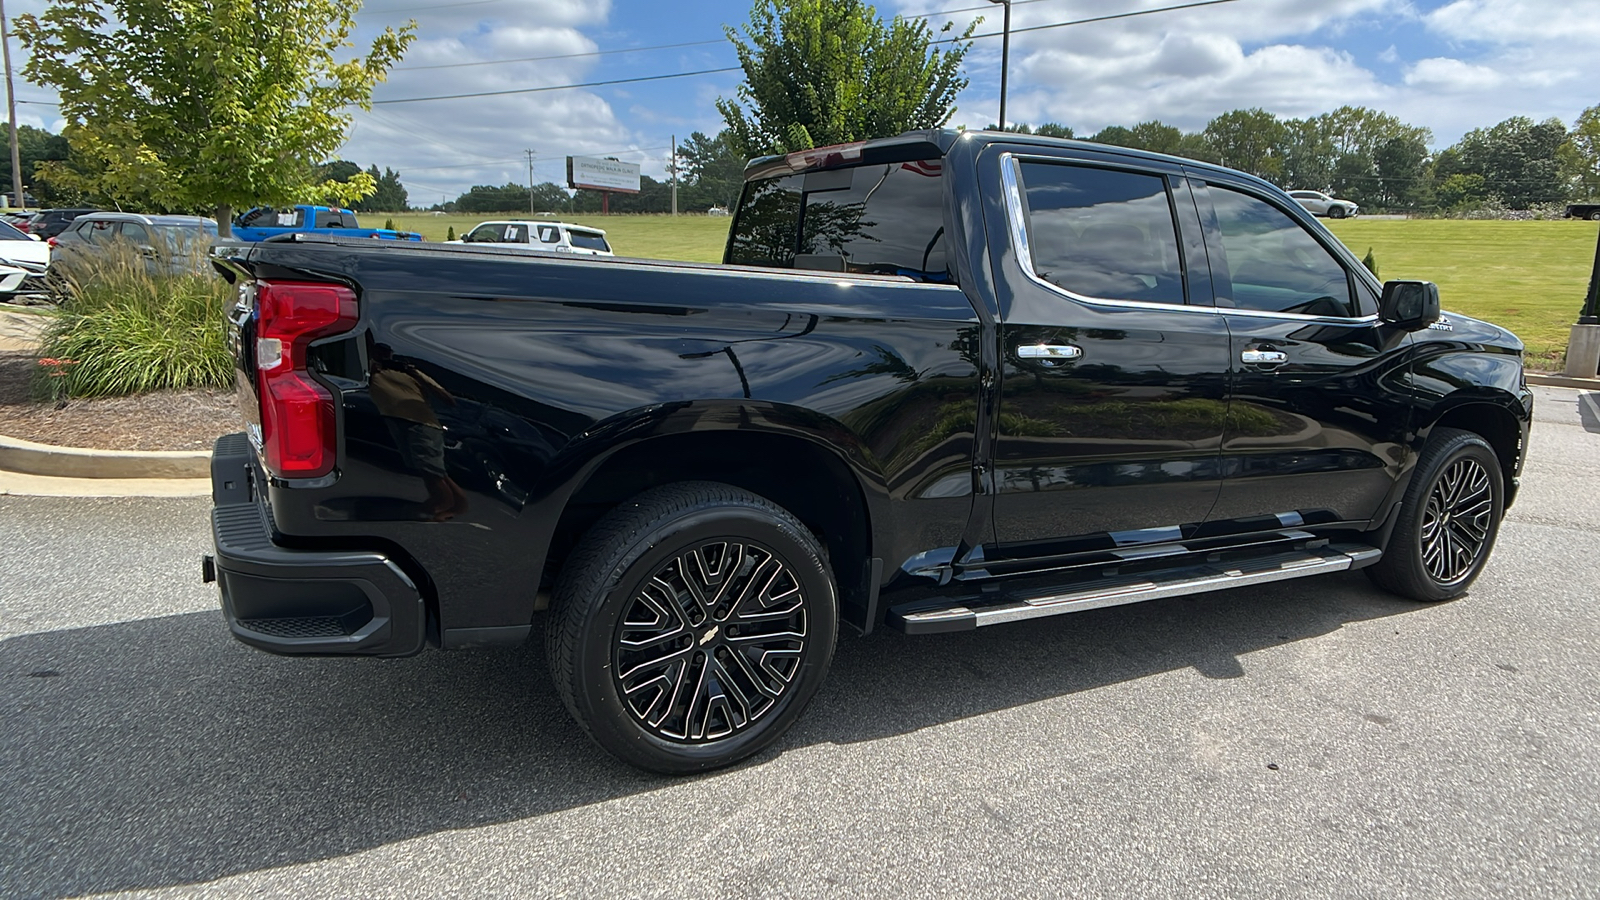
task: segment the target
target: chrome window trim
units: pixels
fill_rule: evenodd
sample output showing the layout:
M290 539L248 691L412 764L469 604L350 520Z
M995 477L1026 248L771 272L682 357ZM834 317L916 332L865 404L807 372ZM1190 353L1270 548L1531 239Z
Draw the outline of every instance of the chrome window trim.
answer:
M1226 307L1183 304L1174 304L1092 297L1075 293L1038 276L1033 263L1020 187L1020 167L1023 162L1076 165L1094 167L1092 161L1006 152L1000 156L1001 174L1011 238L1018 263L1025 276L1035 285L1084 305L1122 309L1164 310L1216 315L1222 314L1329 324L1352 325L1376 323L1379 316L1349 317L1330 317Z

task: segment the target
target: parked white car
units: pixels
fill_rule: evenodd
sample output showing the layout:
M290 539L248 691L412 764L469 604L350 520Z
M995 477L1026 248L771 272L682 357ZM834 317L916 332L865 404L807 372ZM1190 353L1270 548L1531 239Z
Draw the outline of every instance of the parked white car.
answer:
M1335 198L1319 191L1301 190L1292 190L1287 193L1309 212L1316 216L1324 216L1336 219L1356 216L1359 211L1359 205L1351 201Z
M560 222L510 219L482 222L457 241L449 242L487 246L516 247L569 253L580 255L614 256L603 229Z
M12 299L16 294L44 291L43 278L50 261L51 248L36 236L25 233L6 223L0 221L0 301Z

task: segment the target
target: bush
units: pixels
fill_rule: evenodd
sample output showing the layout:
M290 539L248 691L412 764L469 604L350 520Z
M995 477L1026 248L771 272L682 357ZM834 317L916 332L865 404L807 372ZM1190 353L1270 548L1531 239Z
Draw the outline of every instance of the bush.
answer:
M391 218L386 218L383 228L386 230L392 231L395 230L394 220Z
M453 226L448 226L447 232L446 241L454 241L456 237Z
M1371 247L1370 247L1361 261L1364 266L1376 277L1381 279L1378 265Z
M166 389L221 388L231 384L234 366L226 343L225 312L234 295L232 287L213 273L201 255L180 261L182 274L166 274L166 259L146 260L134 247L117 244L103 253L81 254L52 264L52 274L62 292L61 311L43 335L42 356L64 362L39 376L50 381L44 389L54 397L108 397Z

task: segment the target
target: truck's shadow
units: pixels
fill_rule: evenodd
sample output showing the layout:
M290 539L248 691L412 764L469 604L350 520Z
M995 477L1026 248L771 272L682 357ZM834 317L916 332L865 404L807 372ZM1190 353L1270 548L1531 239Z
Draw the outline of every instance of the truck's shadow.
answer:
M196 614L16 637L0 644L0 895L67 895L191 884L245 872L340 856L432 832L527 818L673 784L617 764L587 742L552 695L537 642L509 652L429 654L405 661L280 659L232 643L215 614ZM752 766L802 744L866 741L1188 666L1214 678L1249 676L1249 652L1334 632L1343 625L1418 609L1379 594L1359 574L1284 584L1267 594L1238 592L1096 612L960 635L913 639L891 634L843 638L830 679L794 732ZM713 776L737 782L738 770Z

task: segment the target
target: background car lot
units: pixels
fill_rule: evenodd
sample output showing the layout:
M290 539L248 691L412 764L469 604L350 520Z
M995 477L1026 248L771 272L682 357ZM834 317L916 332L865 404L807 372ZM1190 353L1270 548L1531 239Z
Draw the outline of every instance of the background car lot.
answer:
M206 543L206 500L63 500L0 496L0 679L0 896L30 896L142 890L261 895L894 896L1591 896L1600 874L1600 507L1600 398L1542 388L1526 482L1489 569L1466 599L1432 607L1393 600L1357 574L1088 613L1023 626L932 638L843 637L834 672L808 715L778 749L736 769L692 779L654 778L608 760L589 746L549 691L537 642L512 652L427 655L403 661L277 659L233 643L193 562Z

